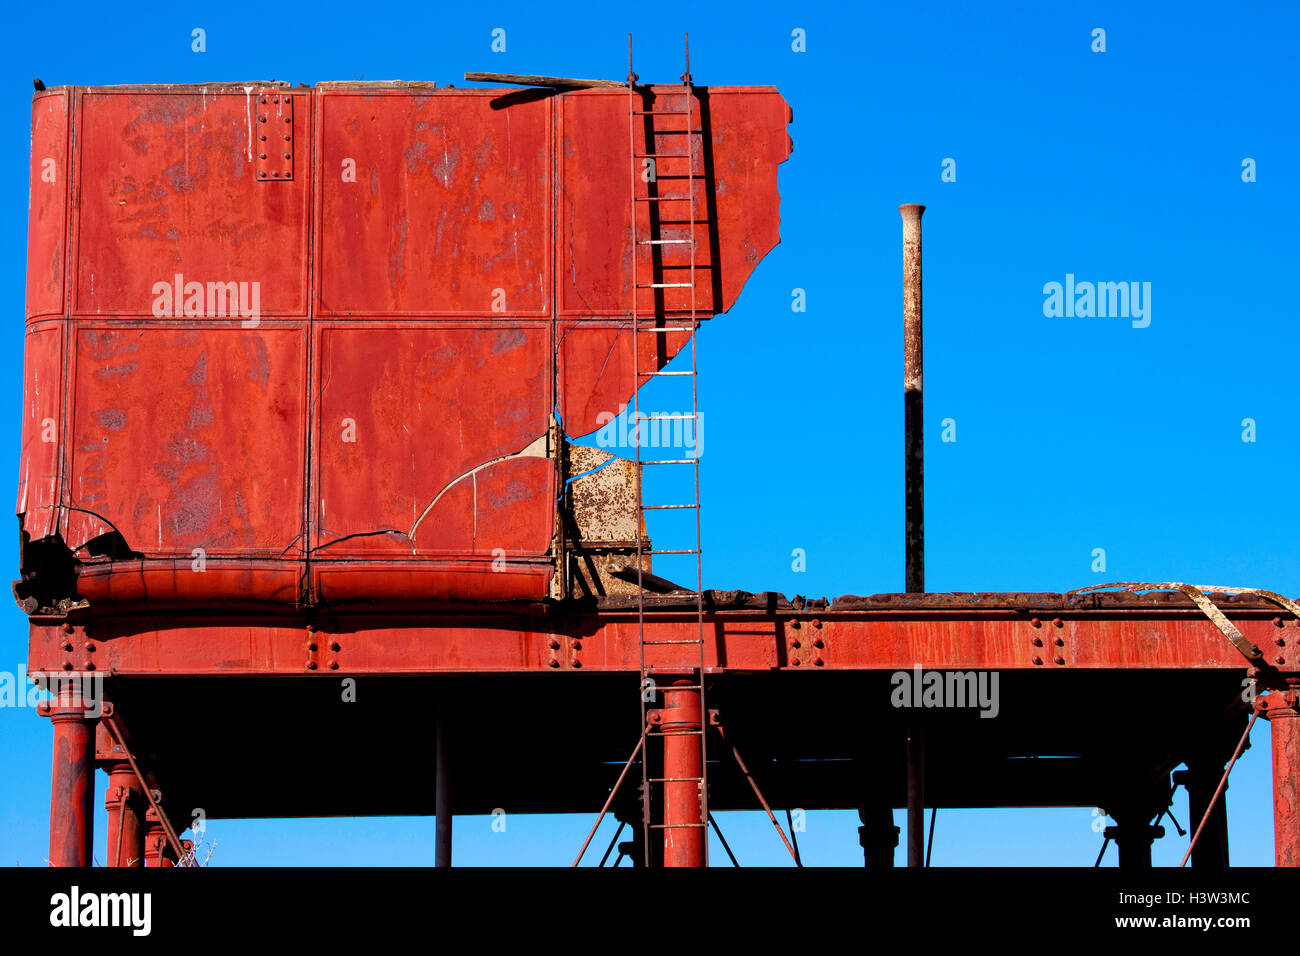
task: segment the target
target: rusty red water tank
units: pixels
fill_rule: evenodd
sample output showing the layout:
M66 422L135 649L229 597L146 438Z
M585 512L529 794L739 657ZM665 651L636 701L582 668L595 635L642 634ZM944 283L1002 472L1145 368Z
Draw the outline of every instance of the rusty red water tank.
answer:
M600 412L616 412L636 388L629 323L634 254L639 277L687 274L691 243L633 244L633 205L637 235L696 240L695 301L702 317L728 310L759 260L778 242L777 166L789 156L789 107L772 87L658 87L569 91L436 88L424 83L330 83L311 88L278 84L49 88L33 100L24 418L17 509L24 543L18 600L31 613L112 602L221 606L234 603L541 599L553 575L557 496L556 429L575 437L595 431ZM658 154L657 189L666 194L683 186L688 167L699 176L692 206L631 202L636 154ZM637 313L670 317L689 307L691 288L638 289ZM641 336L641 368L665 363L686 337Z

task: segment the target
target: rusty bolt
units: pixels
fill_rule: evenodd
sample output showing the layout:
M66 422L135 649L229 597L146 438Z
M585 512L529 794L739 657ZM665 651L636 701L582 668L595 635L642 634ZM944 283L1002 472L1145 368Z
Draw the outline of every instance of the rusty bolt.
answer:
M73 650L73 646L72 642L68 641L64 643L63 648L66 652L70 652Z
M86 652L95 652L95 644L91 641L87 641L84 645Z
M548 646L552 649L557 649L560 647L560 643L558 639L553 638L548 642Z
M1042 665L1042 658L1038 656L1034 656L1031 660L1034 665Z
M581 668L581 661L576 658L570 658L570 666L574 668Z
M811 623L814 628L820 629L822 626L822 622L818 619L813 619Z
M1041 638L1036 637L1032 639L1032 646L1039 647L1043 646L1043 642Z
M331 660L328 665L331 670L338 670L339 665L337 660Z
M1061 628L1063 627L1063 622L1059 617L1053 619L1052 623L1054 627Z
M336 641L332 641L329 646L331 651L338 652L341 648L340 644Z
M1280 665L1285 664L1285 658L1280 655L1276 659L1276 663Z
M796 619L790 622L791 629L797 630L801 628L801 622Z
M317 668L317 665L315 661L310 660L306 662L306 668L309 670L313 670Z
M1063 639L1058 637L1055 641L1055 645L1059 647L1063 647L1065 643Z
M65 661L63 665L63 670L72 670L73 666L70 661Z
M800 640L794 640L791 646L796 649L802 646Z
M1055 663L1059 665L1065 665L1065 658L1059 656L1055 658Z
M577 650L581 650L582 645L580 640L574 639L572 643L572 649L576 651Z
M95 670L95 664L91 661L87 661L84 665L84 670L91 671Z
M818 638L813 641L813 645L818 648L824 647L824 641L820 638Z
M796 666L800 666L800 659L796 657L791 660L792 665Z
M1035 617L1031 619L1031 625L1036 628L1040 628L1042 625L1041 619Z
M1286 643L1284 638L1278 638L1274 641L1278 647L1284 647Z
M552 657L547 662L549 667L555 668L559 668L559 662L556 658Z
M317 645L314 641L310 641L306 643L306 649L313 653L317 651Z
M823 666L824 663L822 658L818 657L813 660L814 666Z
M1273 625L1280 628L1284 626L1283 620L1279 617L1274 617L1272 620Z
M70 634L74 631L74 627L71 623L65 622L62 626L63 632Z

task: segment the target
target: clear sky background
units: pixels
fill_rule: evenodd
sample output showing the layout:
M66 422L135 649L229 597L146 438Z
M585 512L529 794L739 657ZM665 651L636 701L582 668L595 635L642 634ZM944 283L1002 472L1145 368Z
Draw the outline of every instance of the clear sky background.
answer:
M276 79L299 83L358 78L460 82L467 69L623 79L630 31L642 82L674 82L682 71L681 34L689 30L697 84L775 84L794 108L793 157L780 170L782 242L759 266L732 312L707 325L700 338L705 586L832 596L902 590L901 202L925 203L927 586L932 590L1066 590L1108 580L1179 580L1300 592L1300 538L1293 515L1297 466L1297 178L1297 7L1292 3L865 4L747 3L381 5L332 2L280 9L246 3L139 5L74 2L58 6L5 3L0 93L0 293L10 315L0 356L0 477L14 497L19 449L31 78L51 86ZM211 822L212 864L431 863L433 818ZM1090 809L939 812L934 864L1091 864L1102 844ZM51 726L29 709L0 707L0 865L43 866L47 843ZM601 800L595 793L591 816L510 817L501 833L484 817L457 819L453 856L461 864L564 864L571 860ZM1228 793L1233 863L1272 864L1268 728L1261 723ZM1124 318L1046 318L1043 286L1070 273L1081 280L1151 282L1151 325L1140 329ZM860 865L855 813L811 812L800 840L806 863ZM718 815L742 863L789 864L766 819L753 814ZM13 606L0 614L0 671L26 672L26 618ZM1154 850L1157 864L1177 864L1187 844L1170 829ZM1097 702L1131 710L1140 733L1139 699ZM506 29L506 53L491 53L492 29ZM103 861L102 774L95 854ZM206 30L206 53L191 52L193 28ZM793 289L806 290L807 312L791 312ZM0 558L17 578L17 540ZM1093 548L1105 548L1106 574L1093 573ZM951 418L958 440L941 443L942 420ZM956 182L940 181L946 158L956 160ZM806 31L806 53L791 50L794 29ZM792 570L792 549L806 550L806 571ZM1255 160L1257 182L1242 182L1244 159ZM1094 28L1105 29L1105 53L1092 52ZM1242 441L1244 418L1256 421L1256 442ZM1182 790L1174 812L1189 827Z

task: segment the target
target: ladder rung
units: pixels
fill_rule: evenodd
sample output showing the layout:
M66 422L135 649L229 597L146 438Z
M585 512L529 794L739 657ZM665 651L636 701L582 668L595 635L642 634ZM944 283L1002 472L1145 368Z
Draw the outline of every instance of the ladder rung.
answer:
M647 735L656 736L664 736L701 735L704 731L694 730L676 730L672 731L647 731ZM691 689L689 688L679 688L682 689Z
M672 645L684 645L688 644L697 645L703 642L698 639L693 639L689 640L684 639L680 640L653 640L641 642L643 646Z
M683 244L694 244L694 239L658 239L656 240L640 240L637 244L654 245Z
M702 552L698 549L668 549L666 550L649 550L642 552L643 554L654 555L687 554L699 554Z
M668 465L697 464L699 459L677 459L675 460L641 460L640 465Z
M634 158L683 158L690 159L693 154L653 153L645 153L637 154L633 153Z
M660 504L656 505L643 505L642 510L657 510L686 509L699 508L699 504Z
M703 782L704 777L692 777L654 778L652 777L647 781L653 783L676 782Z
M689 107L685 110L636 110L632 111L633 115L655 115L678 116L686 115L690 112Z
M638 284L637 288L643 289L664 288L693 288L693 283L652 283L650 284Z
M651 828L656 829L665 828L684 828L707 827L708 823L677 823L673 824L652 824Z
M690 371L660 371L658 372L640 372L639 375L647 377L670 376L688 376L696 374Z
M673 685L682 690L697 690L702 689L701 685ZM643 672L643 678L651 675L651 671ZM697 731L689 731L692 733L699 732Z
M689 201L693 200L694 196L651 196L647 197L633 197L634 201L641 202L685 201Z

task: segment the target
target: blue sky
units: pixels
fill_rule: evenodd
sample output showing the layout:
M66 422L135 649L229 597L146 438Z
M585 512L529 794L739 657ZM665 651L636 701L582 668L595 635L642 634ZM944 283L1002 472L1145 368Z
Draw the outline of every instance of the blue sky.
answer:
M932 590L1065 590L1109 580L1180 580L1297 592L1300 543L1291 515L1297 466L1295 253L1297 221L1294 40L1300 18L1292 4L680 4L585 6L558 19L540 4L405 6L400 24L372 6L328 3L272 14L258 4L123 6L77 2L59 9L11 4L0 67L0 300L9 304L8 348L0 349L0 470L12 495L18 471L30 78L52 85L243 80L421 79L460 84L467 69L623 78L627 32L635 33L637 71L644 81L673 82L681 72L681 33L689 30L697 84L775 84L794 108L793 157L781 168L782 242L758 268L732 312L707 326L699 341L705 443L702 488L706 586L830 596L902 590L900 202L925 203L927 586ZM433 819L210 823L214 864L431 862ZM1102 841L1087 810L940 812L935 864L1091 864ZM0 707L0 864L42 865L49 805L49 724L27 709ZM514 817L497 833L488 818L458 819L454 854L460 863L567 863L593 817ZM1262 723L1229 791L1233 862L1272 863L1268 735ZM1080 281L1151 282L1150 326L1135 329L1127 319L1045 317L1043 286L1070 273ZM860 864L853 813L811 813L800 843L808 863ZM785 852L762 817L722 814L721 822L743 863L781 863ZM15 606L0 614L0 671L25 671L26 620ZM1156 863L1177 863L1187 842L1172 836L1156 844ZM489 51L494 27L507 29L506 53ZM190 51L193 28L206 30L207 53ZM792 289L806 290L807 312L791 312ZM1095 547L1106 550L1105 577L1091 571ZM940 181L944 159L956 160L956 182ZM791 51L793 29L806 30L806 52ZM956 421L956 442L939 441L946 418ZM792 570L792 549L806 550L806 572ZM1094 28L1105 29L1106 52L1092 53ZM1244 159L1255 160L1257 182L1242 182ZM1244 418L1256 421L1256 442L1242 441ZM17 577L16 547L3 560Z

